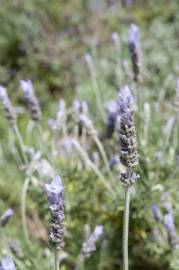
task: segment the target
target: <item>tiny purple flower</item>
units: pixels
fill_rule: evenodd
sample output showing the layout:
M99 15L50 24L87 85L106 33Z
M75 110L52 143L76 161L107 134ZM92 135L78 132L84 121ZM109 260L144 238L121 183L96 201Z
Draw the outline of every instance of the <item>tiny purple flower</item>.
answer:
M59 176L55 176L52 181L51 184L46 184L45 187L49 201L50 205L53 205L57 203L58 204L61 199L63 189L64 189L62 185L62 181L60 177Z
M38 121L40 120L42 115L39 103L34 91L34 88L32 83L31 80L26 80L28 81L22 80L20 82L20 87L22 90L24 94L27 104L29 110L31 114L31 116L34 121Z
M82 251L81 251L84 258L87 258L91 256L92 252L96 250L96 242L99 241L100 237L103 232L103 226L101 225L97 225L94 230L92 234L89 237L86 242L84 242L82 247Z
M11 257L8 256L4 257L1 261L2 269L5 270L16 270L15 264L14 263Z
M85 61L89 64L93 63L92 62L92 57L90 53L86 53L84 57Z
M157 222L160 222L162 220L162 216L159 206L157 204L153 204L151 208L154 218Z
M3 103L7 98L8 96L7 97L7 92L6 88L0 85L0 99Z
M139 55L139 32L138 28L135 24L131 24L130 29L129 27L128 42L129 52L131 57L133 69L133 75L134 81L138 81L139 77L140 70Z
M167 231L170 232L175 231L175 227L172 213L168 213L164 215L164 224Z
M136 46L139 41L139 32L138 28L135 24L131 24L130 29L129 27L128 40L129 47L134 48L132 47Z
M26 80L28 81L22 80L20 80L20 88L21 88L23 92L26 97L29 97L34 94L34 90L33 85L31 80Z
M10 207L2 216L0 219L0 226L3 227L7 224L10 218L14 215L14 212Z
M131 116L133 115L133 111L134 99L128 86L126 84L121 90L119 94L119 103L118 101L119 107L119 113L122 118L124 118L127 123L131 120Z

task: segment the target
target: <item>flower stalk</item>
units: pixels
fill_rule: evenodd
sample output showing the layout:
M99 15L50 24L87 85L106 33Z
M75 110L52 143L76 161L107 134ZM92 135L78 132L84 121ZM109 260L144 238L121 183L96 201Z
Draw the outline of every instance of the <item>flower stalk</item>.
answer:
M60 269L59 260L59 251L63 249L65 244L64 241L64 230L65 232L64 225L64 220L65 216L64 216L63 195L63 187L61 179L59 176L55 176L52 180L51 184L46 184L45 187L49 202L49 208L51 215L51 221L49 231L49 240L54 249L55 266L55 270L59 270Z
M131 191L130 187L125 187L125 202L124 209L123 226L123 268L124 270L128 270L129 269L128 264L129 266L128 259L128 243L129 225L129 215L130 199L130 195Z
M120 160L122 164L126 167L126 171L121 173L121 182L125 189L125 201L124 205L123 226L123 270L129 270L128 247L129 223L130 198L131 188L138 178L138 176L133 169L138 163L138 156L137 147L136 132L134 124L134 118L133 113L134 115L133 105L134 101L130 90L128 86L124 86L121 90L119 97L119 103L118 101L119 108L120 122L119 137L121 149L120 154Z

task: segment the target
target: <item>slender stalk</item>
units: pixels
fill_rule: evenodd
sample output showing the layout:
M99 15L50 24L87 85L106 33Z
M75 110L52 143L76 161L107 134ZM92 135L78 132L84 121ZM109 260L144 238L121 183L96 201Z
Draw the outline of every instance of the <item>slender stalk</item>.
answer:
M104 161L106 168L107 171L110 175L110 169L108 161L107 156L104 149L102 144L96 135L94 138L94 140L97 146Z
M84 259L82 255L80 254L78 257L76 265L75 270L80 270L81 268L84 264Z
M89 65L89 67L91 75L91 80L95 96L96 96L96 101L99 112L101 115L103 121L105 122L105 118L104 105L102 101L101 93L100 92L97 81L96 75L96 71L94 66L92 62L90 62Z
M20 148L24 163L27 164L27 158L25 152L25 148L21 135L17 126L18 125L14 125L13 128L13 130L16 136L19 143Z
M96 174L99 178L100 180L106 188L111 194L116 195L112 188L111 189L111 184L110 186L109 182L106 181L104 177L95 165L90 159L87 159L87 162L88 164Z
M44 143L43 136L43 131L41 126L39 122L36 123L36 124L38 131L38 140L41 151L42 153L44 150L44 146L47 144Z
M129 225L129 215L130 197L130 187L125 187L125 204L124 208L123 225L123 270L127 270L129 269L128 262L128 243Z
M55 265L55 270L60 270L60 268L58 256L58 251L55 247L54 253Z
M87 162L87 163L99 178L99 179L110 193L115 196L116 195L112 188L111 187L110 182L106 180L100 171L95 165L89 158L87 153L86 152L76 140L74 143L74 146L77 151L80 155L83 160Z
M26 135L25 133L26 137L27 139L28 137L29 144L32 144L32 140L33 130L35 126L35 122L31 120L28 122L28 124L26 130Z
M21 204L21 212L22 224L25 237L25 238L28 244L29 240L29 235L27 226L26 209L27 192L30 181L30 177L27 177L24 182L22 191Z

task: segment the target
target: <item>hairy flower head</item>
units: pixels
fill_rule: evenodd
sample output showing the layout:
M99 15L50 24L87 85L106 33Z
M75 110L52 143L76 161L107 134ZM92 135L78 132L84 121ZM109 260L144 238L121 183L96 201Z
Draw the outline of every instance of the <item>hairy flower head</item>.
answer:
M121 90L119 94L119 99L118 103L119 107L120 122L119 135L121 149L120 156L120 160L125 166L129 167L133 167L137 165L138 163L137 143L135 126L134 125L134 108L133 110L134 100L130 90L128 86L124 86Z

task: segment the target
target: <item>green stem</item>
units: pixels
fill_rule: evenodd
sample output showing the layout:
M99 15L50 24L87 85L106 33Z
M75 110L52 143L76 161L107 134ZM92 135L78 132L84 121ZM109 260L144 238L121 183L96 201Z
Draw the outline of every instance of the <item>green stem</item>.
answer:
M24 182L22 191L21 204L21 212L22 224L25 237L25 238L28 244L29 240L29 235L27 225L27 221L26 206L27 196L27 192L30 181L30 177L27 177Z
M16 136L19 143L20 148L24 163L27 164L27 158L25 152L25 148L21 135L17 126L18 125L14 125L13 128L13 130Z
M104 149L102 144L97 136L94 136L94 140L98 148L102 158L103 158L106 168L107 171L110 175L110 170L108 161L107 156Z
M127 270L129 269L128 262L128 243L129 225L129 215L130 197L130 187L125 187L125 204L124 208L123 225L123 270Z
M75 141L74 146L80 155L83 160L86 161L89 166L96 174L99 178L99 179L108 190L111 194L115 196L116 194L111 187L110 182L106 180L100 171L90 159L88 156L88 154L86 152L77 141Z
M95 165L90 159L87 159L87 162L89 165L93 170L99 178L100 180L106 188L111 194L115 196L116 195L112 188L111 187L111 186L108 181L106 181L104 177Z
M32 144L32 139L33 133L32 135L33 131L33 130L35 126L35 122L31 120L28 122L28 124L26 130L26 138L28 138L29 145L30 144Z
M102 120L105 122L105 117L104 106L101 95L98 85L96 75L96 71L94 66L92 62L91 64L90 62L89 67L91 75L91 80L95 96L96 96L96 101L99 112L101 115Z
M80 254L78 257L76 265L75 270L80 270L84 265L84 259L82 255Z
M60 270L60 268L58 256L58 251L55 247L54 253L55 263L55 270Z
M39 122L36 123L36 124L38 131L38 141L41 152L45 151L44 150L44 146L47 144L44 143L43 136L43 132L41 126Z

